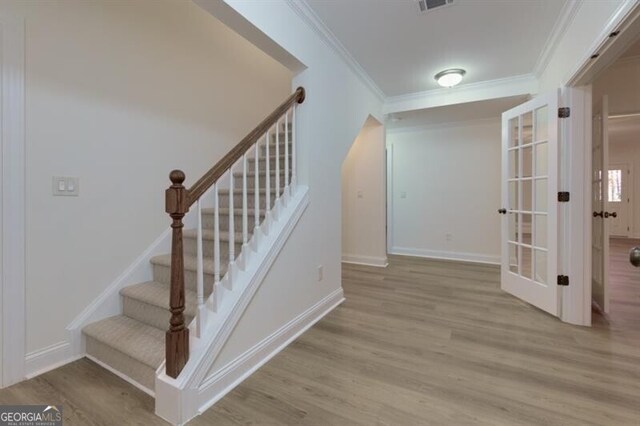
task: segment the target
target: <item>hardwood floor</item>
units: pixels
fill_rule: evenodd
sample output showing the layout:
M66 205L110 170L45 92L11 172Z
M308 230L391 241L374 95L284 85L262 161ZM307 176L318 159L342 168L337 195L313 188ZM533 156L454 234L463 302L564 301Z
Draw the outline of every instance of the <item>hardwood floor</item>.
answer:
M640 269L631 265L629 261L629 251L636 246L640 246L640 239L614 238L610 240L610 261L609 265L610 289L610 312L607 319L614 328L627 329L635 330L640 332Z
M314 425L640 425L640 336L638 324L636 275L629 271L627 290L616 290L611 318L596 317L593 329L568 325L500 291L498 267L391 256L388 269L343 265L343 282L347 301L326 317L191 424ZM64 403L65 424L163 424L153 416L153 400L130 385L85 359L0 391L0 403Z

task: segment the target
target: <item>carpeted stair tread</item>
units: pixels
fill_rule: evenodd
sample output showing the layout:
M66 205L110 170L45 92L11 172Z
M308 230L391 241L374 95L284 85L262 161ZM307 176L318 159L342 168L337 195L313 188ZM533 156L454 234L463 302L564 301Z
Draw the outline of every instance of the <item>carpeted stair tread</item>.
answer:
M123 288L120 293L123 297L127 297L158 307L169 310L170 288L168 284L152 281L148 281ZM185 315L192 317L196 316L197 310L197 293L185 287Z
M86 335L114 349L119 351L151 368L156 369L161 364L165 357L165 330L161 330L125 316L123 315L117 315L91 324L85 327L83 331Z
M215 213L215 208L202 208L203 215L211 215ZM219 215L228 215L230 210L228 207L219 207ZM242 216L243 212L243 208L234 208L234 216ZM252 208L247 208L248 216L255 216L255 210L252 206ZM266 210L262 208L259 210L259 214L263 217L266 213Z
M150 259L151 263L154 265L169 267L171 266L171 254L165 254L156 256ZM197 257L194 255L189 255L185 253L184 256L184 270L193 272L197 271ZM214 259L206 257L203 260L203 270L205 274L214 274ZM227 259L220 259L220 275L225 275L227 268Z
M214 229L204 228L202 230L202 236L203 240L214 240ZM186 238L197 238L197 229L188 229L183 231L183 236ZM234 232L234 242L237 244L242 243L243 239L243 232ZM220 231L220 241L229 242L229 233L227 232ZM251 234L252 229L249 229Z

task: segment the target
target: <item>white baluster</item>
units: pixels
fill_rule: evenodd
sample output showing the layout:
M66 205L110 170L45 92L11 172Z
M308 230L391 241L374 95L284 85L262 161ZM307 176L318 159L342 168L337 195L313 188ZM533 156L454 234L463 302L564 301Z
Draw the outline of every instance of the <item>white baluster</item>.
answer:
M249 252L247 249L248 239L248 210L247 187L247 154L245 153L242 158L243 172L242 196L243 200L242 215L243 241L242 255L243 259L243 267L246 268Z
M268 233L270 224L271 212L270 213L271 205L270 182L270 144L269 131L267 131L266 136L265 152L266 164L265 184L266 208L266 223L265 232Z
M221 274L220 267L220 234L219 211L219 185L217 182L214 186L214 298L218 301L221 295L219 295ZM213 304L217 309L217 302Z
M285 175L284 198L286 204L290 195L289 188L289 119L288 121L289 114L289 110L285 115L285 171Z
M198 311L196 325L196 333L198 337L201 337L203 323L205 319L204 317L205 313L204 296L204 281L203 258L202 213L200 199L197 202L197 236L196 240L197 250L197 305Z
M231 289L233 276L233 268L235 264L235 224L234 195L234 181L233 166L231 166L229 170L229 213L228 222L229 226L228 239L229 265L227 271L229 289Z
M254 180L254 227L253 238L255 243L254 250L258 251L257 250L257 245L259 236L260 216L260 207L259 184L259 140L255 145Z
M276 215L278 214L277 209L279 204L280 192L280 160L279 162L280 154L280 149L279 147L280 143L280 139L279 137L280 133L280 129L279 125L281 120L276 120L276 144L275 155L276 159L275 174L275 190L276 188L275 196L275 200L274 207Z
M294 105L292 113L292 156L291 160L292 174L291 181L292 193L296 192L297 180L297 167L296 146L297 142L296 127L296 108Z

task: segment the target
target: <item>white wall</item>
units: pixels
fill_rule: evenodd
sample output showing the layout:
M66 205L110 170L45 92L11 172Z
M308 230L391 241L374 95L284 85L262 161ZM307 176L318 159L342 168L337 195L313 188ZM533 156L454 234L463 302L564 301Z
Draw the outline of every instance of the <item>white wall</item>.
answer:
M609 133L609 164L628 164L633 172L633 180L627 183L627 191L630 191L631 205L628 212L629 216L630 237L635 238L640 238L640 206L640 117L634 120L633 126L629 126L624 130Z
M293 10L286 0L276 0L268 2L248 2L241 0L226 0L226 6L232 9L303 63L308 68L295 77L293 85L303 85L307 90L307 98L298 110L299 169L301 182L310 187L310 204L224 348L211 369L213 373L323 299L341 288L341 165L361 127L369 115L381 121L382 102L323 39ZM201 5L214 13L220 13L217 0L197 0ZM324 266L324 279L318 280L318 265Z
M1 0L0 11L26 17L27 271L27 352L33 352L66 339L65 327L168 227L169 219L164 212L164 189L169 185L168 172L176 167L185 170L188 184L195 180L291 92L291 73L191 2L178 0L98 1L75 0L37 1ZM52 197L53 175L80 177L80 197Z
M593 84L593 95L594 103L605 95L608 96L609 111L610 115L640 113L640 57L622 59L618 61L611 66L601 75L597 79Z
M609 123L609 164L616 164L624 163L630 165L634 173L633 180L628 187L632 192L632 205L629 212L632 216L629 222L632 238L640 238L640 207L640 116L635 118L611 119ZM619 60L602 73L593 84L593 97L594 101L601 99L604 95L608 96L609 111L611 115L640 113L640 57L631 57Z
M386 229L385 134L384 126L374 119L370 117L365 123L362 129L354 141L342 165L342 259L346 262L360 263L378 266L386 266L387 262L386 249Z
M387 140L392 161L389 177L391 212L389 225L391 229L390 253L499 263L500 251L500 216L496 212L501 206L500 174L501 166L501 126L499 118L433 126L415 131L397 131L388 133Z

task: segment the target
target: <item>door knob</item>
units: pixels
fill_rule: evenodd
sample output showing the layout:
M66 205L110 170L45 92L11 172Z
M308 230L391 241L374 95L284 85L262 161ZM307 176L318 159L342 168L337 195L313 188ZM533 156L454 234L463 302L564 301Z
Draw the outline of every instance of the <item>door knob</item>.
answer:
M630 250L629 257L630 262L633 266L638 267L640 266L640 247L636 246Z
M507 209L506 208L502 208L498 210L498 213L501 214L505 214L507 213Z
M610 216L614 218L617 218L617 212L614 212L610 213Z
M603 213L602 211L598 212L595 212L594 210L593 215L594 219L596 217L603 217Z

